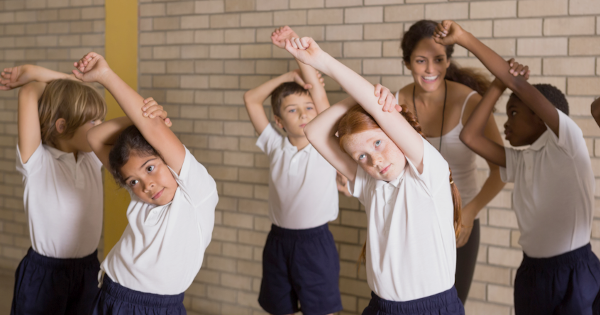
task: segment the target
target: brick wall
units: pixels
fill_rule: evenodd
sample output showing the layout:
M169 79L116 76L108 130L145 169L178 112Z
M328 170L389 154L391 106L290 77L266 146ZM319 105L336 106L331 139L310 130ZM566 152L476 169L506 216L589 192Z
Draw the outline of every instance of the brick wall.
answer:
M424 0L260 0L158 1L140 0L139 75L140 92L144 96L152 96L165 106L174 122L173 130L216 179L220 195L213 240L206 253L204 265L186 296L185 304L191 314L263 314L256 301L260 285L262 250L270 224L267 215L268 159L255 145L256 138L243 104L242 93L274 76L295 68L295 62L269 42L269 35L276 26L289 24L302 36L313 36L325 50L373 82L381 82L393 91L413 81L400 59L399 40L403 30L419 19L455 19L503 56L515 56L532 68L531 82L550 82L568 95L572 116L583 130L596 174L600 175L600 131L589 115L589 105L600 92L600 0L466 1ZM53 8L55 1L0 1L0 37L0 60L7 65L33 60L63 70L87 48L102 49L102 42L86 44L83 37L54 60L50 52L60 45L60 39L80 30L72 25L94 19L92 32L102 34L102 15L83 15L99 1L58 1L75 7L77 21L67 22L57 21L73 8ZM512 283L522 254L517 241L519 234L511 200L512 187L510 183L482 212L482 235L477 267L466 314L512 314ZM13 268L29 246L22 206L20 177L14 170L14 147L16 140L16 102L14 93L0 93L0 231L0 267ZM340 197L340 217L329 226L336 240L341 260L340 286L345 314L359 314L370 300L364 269L357 275L355 262L365 237L365 216L356 199ZM22 48L16 43L27 37L37 23L23 18L36 12L37 21L52 10L58 11L44 34L33 36L46 47L46 55L32 55L40 48ZM457 46L454 60L464 66L481 67L481 63ZM337 84L328 78L326 88L332 102L346 97ZM594 223L593 248L600 254L600 212L596 211L598 218ZM56 23L70 25L72 32L49 34ZM500 126L505 121L504 100L498 105L497 120ZM485 163L480 160L480 184L486 176ZM17 34L8 33L15 25L26 29ZM41 40L48 36L58 36L47 45ZM16 51L23 51L24 57L14 56ZM43 4L41 9L31 7Z
M23 64L35 64L59 71L70 72L74 62L92 49L104 54L104 0L9 0L0 2L0 69ZM27 218L23 210L23 194L22 177L15 169L15 162L17 138L17 90L0 92L0 270L13 272L31 244L28 229Z

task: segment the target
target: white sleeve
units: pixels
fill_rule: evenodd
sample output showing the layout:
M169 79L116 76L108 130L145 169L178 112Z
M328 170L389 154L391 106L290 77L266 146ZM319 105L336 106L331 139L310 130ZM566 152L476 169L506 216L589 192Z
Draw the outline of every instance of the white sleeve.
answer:
M365 199L366 193L365 191L368 186L369 181L374 179L364 171L362 167L358 165L356 175L354 181L348 181L348 188L350 193L355 197L365 206Z
M215 214L215 209L218 202L218 196L216 183L203 165L197 161L187 148L185 148L185 158L179 176L175 176L176 180L180 186L180 188L194 206L200 227L205 247L209 244L214 226Z
M270 122L260 135L257 140L256 144L262 151L268 155L269 155L277 148L282 146L283 136L273 127Z
M413 176L421 181L430 192L433 193L437 191L441 187L447 187L449 184L449 167L447 162L443 157L427 140L423 138L424 149L423 156L423 170L420 174L415 164L407 158L408 166Z
M500 167L501 180L506 183L515 182L516 171L518 168L518 164L520 160L520 155L522 155L523 151L514 149L509 147L505 147L506 167Z
M572 119L561 111L557 109L559 116L559 134L558 139L554 133L555 132L550 132L552 141L556 142L558 146L567 152L568 155L571 156L575 155L581 148L585 148L585 153L587 156L587 148L583 134L582 130L579 127Z
M46 159L46 150L41 142L39 145L31 156L26 163L23 163L18 144L16 152L17 154L16 163L16 170L26 177L29 177L41 170Z

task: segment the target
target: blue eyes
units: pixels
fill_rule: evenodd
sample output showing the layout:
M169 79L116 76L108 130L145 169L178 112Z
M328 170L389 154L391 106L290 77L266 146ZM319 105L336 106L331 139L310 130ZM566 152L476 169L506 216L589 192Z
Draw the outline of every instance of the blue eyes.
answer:
M377 147L379 147L381 145L382 141L381 140L377 140L374 142L374 146ZM361 154L358 156L358 160L363 160L366 156L366 154Z
M287 112L292 113L294 113L298 110L296 109L291 109ZM311 106L308 107L306 107L306 110L312 110L315 108Z

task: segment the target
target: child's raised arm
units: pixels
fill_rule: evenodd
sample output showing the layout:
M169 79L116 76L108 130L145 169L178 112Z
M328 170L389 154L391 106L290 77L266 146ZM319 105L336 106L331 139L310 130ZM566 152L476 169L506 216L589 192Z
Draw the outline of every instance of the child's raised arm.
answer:
M352 98L347 98L332 106L314 118L304 129L305 134L307 138L313 146L328 162L350 181L354 181L356 175L358 164L349 155L342 151L339 145L339 139L336 135L339 120L344 116L349 109L357 104Z
M263 107L263 103L276 88L283 83L290 82L295 82L307 89L310 87L305 83L300 75L299 69L281 75L266 82L257 87L247 91L244 95L244 101L251 121L256 131L259 135L262 133L269 123L269 121Z
M42 95L47 84L39 82L31 82L26 84L19 90L18 101L18 143L20 155L23 163L26 163L41 143L41 131L38 108L38 101Z
M332 57L321 49L312 38L306 37L301 39L296 38L291 41L286 41L286 49L296 58L302 62L306 63L328 75L338 82L351 97L355 100L372 116L382 129L403 152L410 161L415 164L420 173L423 169L423 149L424 151L423 139L406 120L403 116L396 113L384 112L381 105L378 103L379 99L373 92L375 87L365 79ZM352 175L349 179L353 179L355 174ZM349 176L341 170L344 175Z
M316 70L312 67L299 61L296 59L302 74L302 77L306 83L312 99L318 114L331 106L327 97L326 92ZM299 36L288 26L277 28L272 34L271 39L274 45L282 49L285 49L285 41Z
M67 74L55 71L34 65L22 65L9 68L5 68L0 75L0 90L9 90L26 84L30 82L35 81L47 83L53 80L62 79L78 80L73 74Z
M132 123L139 129L141 133L148 142L161 156L167 165L171 167L178 175L180 171L185 157L185 149L180 141L159 116L149 119L144 116L149 113L144 113L146 108L149 106L141 96L124 82L121 78L112 71L103 57L95 53L91 52L74 64L79 71L73 70L75 76L85 82L99 82L114 96L118 103Z
M536 115L540 117L549 128L558 136L559 124L559 116L556 107L551 104L535 87L528 83L526 79L520 76L513 76L510 72L510 66L495 52L484 44L471 34L465 31L455 22L446 20L439 24L434 34L434 39L438 44L447 45L457 44L472 52L496 78L515 93Z

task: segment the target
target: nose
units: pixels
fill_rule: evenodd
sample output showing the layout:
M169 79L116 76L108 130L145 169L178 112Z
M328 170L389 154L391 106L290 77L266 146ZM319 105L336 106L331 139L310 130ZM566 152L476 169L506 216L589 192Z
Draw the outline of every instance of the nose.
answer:
M379 154L371 154L370 157L371 163L374 167L380 165L383 161L383 159L381 155Z
M306 110L304 108L300 108L298 111L300 117L306 117Z
M426 70L425 68L426 73L432 73L434 69L433 68L433 63L428 61L427 60Z
M148 183L144 182L142 182L144 189L143 191L146 193L149 193L154 186L155 188L155 183L152 181L148 181Z

